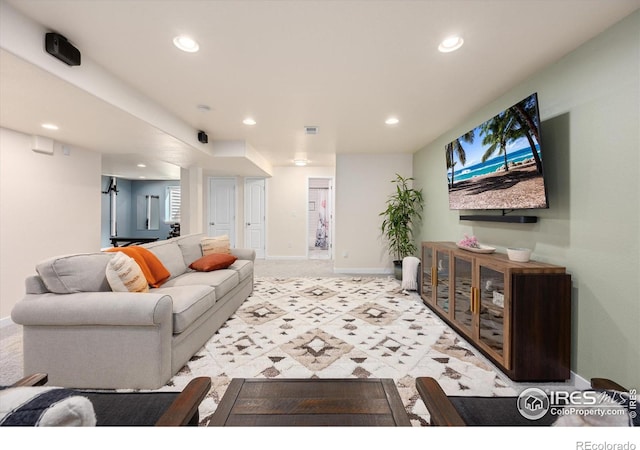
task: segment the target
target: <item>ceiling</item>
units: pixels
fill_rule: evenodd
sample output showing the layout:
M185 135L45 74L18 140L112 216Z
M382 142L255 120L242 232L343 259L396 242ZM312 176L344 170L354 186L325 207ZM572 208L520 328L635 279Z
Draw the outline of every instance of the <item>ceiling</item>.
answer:
M103 173L131 178L178 178L180 167L202 166L209 174L268 176L270 166L292 165L296 157L308 158L310 166L334 166L337 153L413 153L533 74L557 60L640 7L640 0L616 0L374 1L298 1L2 0L4 4L46 29L62 34L82 52L83 65L68 70L82 70L86 60L121 82L139 99L159 107L168 115L162 120L146 119L101 96L28 61L15 51L0 51L0 126L53 138L58 141L103 153ZM200 52L187 54L173 47L172 38L186 33L199 42ZM438 42L454 32L465 38L464 46L454 53L439 53ZM169 129L167 117L194 135L187 138ZM44 121L65 124L52 133L39 127ZM210 140L205 147L196 141L197 130L205 130ZM306 135L304 126L318 126L319 134ZM397 125L384 124L390 115L400 119ZM241 122L249 116L258 122L250 127ZM240 152L226 151L226 142Z

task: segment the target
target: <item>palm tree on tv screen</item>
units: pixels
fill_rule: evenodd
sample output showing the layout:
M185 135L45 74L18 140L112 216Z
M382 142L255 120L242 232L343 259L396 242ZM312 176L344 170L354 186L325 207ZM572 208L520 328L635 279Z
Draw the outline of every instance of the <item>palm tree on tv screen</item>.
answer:
M542 163L533 139L540 145L540 134L534 94L527 98L515 105L509 110L519 124L524 136L528 140L536 166L538 173L542 174Z
M457 155L458 159L463 166L466 164L466 152L462 145L461 140L471 144L474 140L475 136L474 130L471 130L453 141L445 145L447 169L451 169L450 187L452 187L454 183L454 167L457 162L454 159L454 153Z
M482 157L482 163L486 162L497 150L499 154L504 155L504 165L505 171L509 171L507 153L507 144L512 141L522 136L522 131L516 127L516 122L513 115L505 111L481 125L481 134L485 136L482 141L482 145L489 145Z

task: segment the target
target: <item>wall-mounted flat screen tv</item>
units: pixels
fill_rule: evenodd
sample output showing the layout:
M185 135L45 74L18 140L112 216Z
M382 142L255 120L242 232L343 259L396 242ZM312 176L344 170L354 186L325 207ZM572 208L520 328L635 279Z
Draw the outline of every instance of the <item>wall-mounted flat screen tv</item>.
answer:
M536 92L451 142L445 146L450 210L505 210L547 208L548 204L543 172L539 111Z

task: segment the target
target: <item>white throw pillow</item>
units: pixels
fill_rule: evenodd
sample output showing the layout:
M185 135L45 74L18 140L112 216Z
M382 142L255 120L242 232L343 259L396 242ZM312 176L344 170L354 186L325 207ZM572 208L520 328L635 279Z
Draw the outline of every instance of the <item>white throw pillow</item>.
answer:
M72 390L53 387L16 387L0 390L0 425L11 426L96 426L96 419L94 409L89 399Z
M216 253L221 254L230 254L230 240L228 235L222 235L224 236L210 237L202 238L201 243L202 250L203 256L205 256Z
M142 270L135 260L122 252L116 252L107 265L106 270L106 278L113 292L149 292L149 286Z

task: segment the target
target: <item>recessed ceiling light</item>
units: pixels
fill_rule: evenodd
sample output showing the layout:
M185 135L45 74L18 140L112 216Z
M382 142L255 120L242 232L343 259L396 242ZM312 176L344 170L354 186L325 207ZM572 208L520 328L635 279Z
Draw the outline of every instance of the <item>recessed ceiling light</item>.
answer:
M399 123L399 119L395 117L390 117L384 122L388 125L394 125Z
M463 45L464 41L460 36L454 35L446 38L442 41L438 47L438 50L445 53L454 51L458 49Z
M256 121L252 118L247 118L243 120L243 123L246 125L255 125L256 123Z
M141 168L145 168L146 166L145 164L141 163L136 165L138 166L137 167Z
M43 129L44 128L50 130L58 130L59 128L57 125L48 123L45 123L41 125Z
M176 36L173 40L174 45L181 50L187 52L193 53L199 51L199 46L197 42L191 38L182 34L181 36Z
M306 166L308 162L308 160L301 159L297 159L293 161L296 166L298 166L303 167L301 166Z

